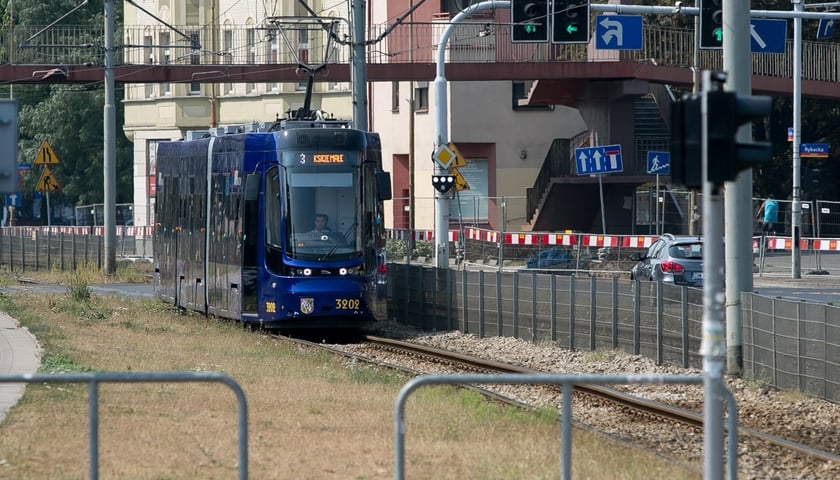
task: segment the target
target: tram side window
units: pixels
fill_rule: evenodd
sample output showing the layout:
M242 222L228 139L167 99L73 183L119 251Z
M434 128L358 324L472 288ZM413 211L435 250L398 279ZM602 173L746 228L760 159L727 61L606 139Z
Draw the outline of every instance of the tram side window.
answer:
M281 271L282 267L281 217L281 211L280 204L281 200L278 168L274 167L267 172L265 179L265 220L266 264L269 269L276 272Z

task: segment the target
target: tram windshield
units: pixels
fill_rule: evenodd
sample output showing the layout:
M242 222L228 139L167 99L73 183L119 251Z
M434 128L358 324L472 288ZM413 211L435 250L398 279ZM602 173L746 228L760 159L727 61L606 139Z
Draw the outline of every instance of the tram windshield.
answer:
M284 162L281 193L283 197L278 206L283 209L284 227L286 231L286 252L290 258L328 262L346 260L359 257L362 253L361 202L359 198L360 186L359 168L346 164L317 165L310 162L293 164Z

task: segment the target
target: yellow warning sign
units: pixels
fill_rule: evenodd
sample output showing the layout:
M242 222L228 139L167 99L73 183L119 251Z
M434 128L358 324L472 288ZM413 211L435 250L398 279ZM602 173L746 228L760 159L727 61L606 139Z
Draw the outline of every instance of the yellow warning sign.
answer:
M39 149L33 162L34 165L55 165L60 163L59 159L52 148L49 143L45 140Z
M45 166L44 170L39 179L36 187L36 191L41 192L51 192L60 190L60 186L58 182L54 177L52 173L49 168Z
M470 188L468 183L461 174L455 167L451 167L451 172L455 177L455 183L454 187L456 191L469 190Z
M455 158L452 163L451 166L458 168L467 166L467 163L465 159L461 154L454 143L449 143L448 146L452 151L455 155Z

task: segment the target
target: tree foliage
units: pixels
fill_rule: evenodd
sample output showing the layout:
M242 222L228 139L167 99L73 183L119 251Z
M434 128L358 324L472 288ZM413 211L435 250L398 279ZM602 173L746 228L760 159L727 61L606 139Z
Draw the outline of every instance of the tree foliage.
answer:
M32 163L42 143L48 141L61 163L49 167L61 187L60 191L49 193L52 206L63 204L74 206L104 202L104 82L87 85L19 85L9 92L19 103L19 164ZM96 26L104 23L104 13L101 1L84 5L65 18L61 17L83 3L78 0L45 0L37 2L18 2L14 4L14 25L48 25L62 18L58 25ZM133 202L133 154L130 142L122 135L116 135L116 203L129 203ZM36 184L44 168L33 165L30 173L26 175L21 190L23 215L45 218L45 203L40 214L31 211L37 197ZM123 89L119 85L115 89L116 126L123 125L124 111L122 103ZM4 24L11 22L8 2L5 2ZM97 39L99 49L103 48L104 39ZM75 45L78 39L68 39L67 44ZM117 0L118 12L122 3Z

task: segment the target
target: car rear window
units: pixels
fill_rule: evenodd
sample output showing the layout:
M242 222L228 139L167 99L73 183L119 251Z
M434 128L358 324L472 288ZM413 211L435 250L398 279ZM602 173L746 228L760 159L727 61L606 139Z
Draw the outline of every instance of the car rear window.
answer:
M677 258L702 259L702 253L703 245L699 242L694 243L683 243L670 246L669 252L670 256Z

